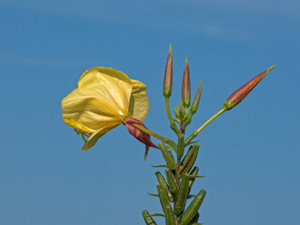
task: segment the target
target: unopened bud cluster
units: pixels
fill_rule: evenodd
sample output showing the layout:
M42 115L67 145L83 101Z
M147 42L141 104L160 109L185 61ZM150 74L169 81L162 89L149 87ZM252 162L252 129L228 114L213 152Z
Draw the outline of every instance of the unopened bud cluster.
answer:
M181 99L179 104L174 108L174 112L176 117L175 121L180 125L180 132L184 132L185 128L191 121L193 114L195 114L198 108L201 96L202 88L202 82L200 79L200 84L190 108L191 98L190 72L188 60L186 56L183 74L181 94ZM170 46L169 53L167 59L163 87L163 95L167 100L171 95L172 87L173 71L172 48L171 44ZM174 128L171 129L175 130ZM172 123L171 126L172 128Z
M168 167L165 171L165 178L158 170L155 174L158 180L157 193L149 194L159 198L162 208L164 214L149 214L147 210L143 211L143 216L147 225L156 225L153 216L164 216L167 225L199 225L203 223L198 223L199 215L198 211L202 203L206 193L203 189L195 196L190 193L193 184L196 178L204 176L198 176L199 167L193 165L197 158L200 146L196 141L192 141L204 127L222 113L231 109L244 99L248 94L267 74L275 65L258 75L244 85L230 96L225 102L220 110L189 136L185 139L185 131L193 116L196 112L198 108L201 96L202 88L202 82L201 80L192 104L191 97L190 72L187 58L185 58L185 63L183 73L181 96L180 103L174 108L175 120L172 116L169 109L169 100L172 90L173 69L172 46L170 46L166 64L163 86L163 95L165 98L166 108L170 122L170 126L176 134L178 138L177 144L173 142L167 143L161 143L158 145L166 164L153 167ZM192 202L187 207L187 199L193 198ZM189 149L185 152L186 146ZM176 157L172 156L175 152ZM174 121L178 124L177 126Z

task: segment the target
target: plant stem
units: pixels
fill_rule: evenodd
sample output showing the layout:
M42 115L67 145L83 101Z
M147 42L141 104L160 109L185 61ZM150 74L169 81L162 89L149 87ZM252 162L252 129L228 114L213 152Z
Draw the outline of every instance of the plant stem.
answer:
M169 97L165 97L165 102L167 114L170 121L171 127L175 132L177 134L179 134L179 131L173 119L170 111L169 102Z
M194 132L185 140L185 146L186 146L190 143L192 139L196 137L200 132L202 130L211 122L217 117L227 110L225 107L222 107L221 110L220 110L210 118L202 125Z
M161 136L155 133L140 125L136 123L132 123L133 126L146 133L164 142L165 143L169 144L174 150L175 152L177 148L177 146L174 142L167 138Z

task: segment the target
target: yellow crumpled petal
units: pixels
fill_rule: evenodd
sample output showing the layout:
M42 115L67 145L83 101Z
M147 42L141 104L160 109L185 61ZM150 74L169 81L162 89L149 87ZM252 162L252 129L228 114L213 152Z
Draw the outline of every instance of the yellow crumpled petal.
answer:
M128 110L131 115L133 115L133 118L135 118L141 121L142 121L146 118L149 108L149 103L148 98L146 94L146 85L136 80L131 79L133 87L132 90L131 97Z
M143 122L148 112L149 106L148 98L146 95L146 86L142 83L135 80L131 80L123 73L112 68L100 67L95 67L85 71L78 82L78 87L74 90L62 100L62 113L64 122L69 125L78 130L79 133L90 133L89 139L85 143L81 150L87 150L93 146L94 146L98 139L110 130L122 123L122 117L130 113L135 118Z
M95 145L99 138L103 136L106 133L112 129L118 126L121 123L114 123L116 124L111 124L108 126L104 126L100 129L92 134L89 138L85 143L82 148L83 151L84 149L84 151L89 149Z
M130 79L126 75L119 71L110 68L96 67L85 72L81 77L78 83L78 87L62 100L62 109L63 119L67 124L84 132L92 133L95 132L108 124L114 124L111 126L115 126L116 122L121 123L122 117L128 113L128 109L132 88L132 84Z

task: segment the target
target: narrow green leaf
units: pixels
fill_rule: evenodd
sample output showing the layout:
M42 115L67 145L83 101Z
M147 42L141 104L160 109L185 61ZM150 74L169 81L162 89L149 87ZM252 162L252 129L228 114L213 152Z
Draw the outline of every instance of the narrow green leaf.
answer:
M159 197L159 195L158 194L150 193L146 193L151 196Z
M150 215L151 216L158 216L165 217L165 215L163 214L158 213L155 213Z
M159 167L165 167L169 168L169 166L167 165L157 165L153 166L153 165L151 166L156 168Z

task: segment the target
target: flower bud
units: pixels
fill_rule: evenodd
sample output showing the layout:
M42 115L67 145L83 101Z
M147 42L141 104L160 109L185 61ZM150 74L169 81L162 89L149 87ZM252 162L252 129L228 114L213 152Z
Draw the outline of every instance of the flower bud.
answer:
M151 142L150 137L150 135L140 130L132 125L133 124L135 123L147 129L147 127L140 121L134 118L128 117L124 120L124 121L127 128L130 134L132 135L146 146L145 154L144 159L146 160L147 155L150 147L159 148L155 144Z
M172 88L172 78L173 72L172 55L172 46L170 43L169 52L167 59L165 70L164 80L163 85L163 93L164 97L169 97L171 96Z
M226 110L230 110L231 109L244 99L253 88L267 75L269 71L273 69L275 67L275 63L274 65L270 67L266 70L262 72L245 84L231 95L224 103L223 109L224 107Z
M195 114L198 108L201 96L202 88L202 80L200 80L200 84L195 96L195 97L191 106L190 110L191 114Z
M182 96L183 106L185 107L189 107L190 103L191 94L190 93L190 75L188 61L186 56L185 61L185 65L183 74L182 87Z

